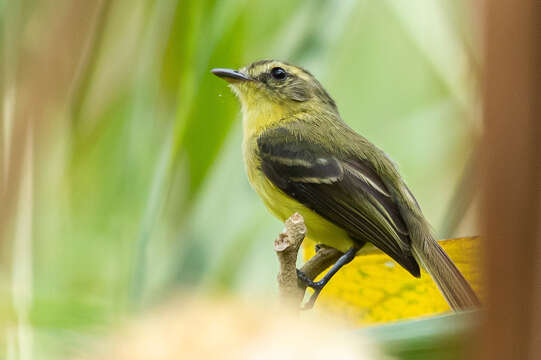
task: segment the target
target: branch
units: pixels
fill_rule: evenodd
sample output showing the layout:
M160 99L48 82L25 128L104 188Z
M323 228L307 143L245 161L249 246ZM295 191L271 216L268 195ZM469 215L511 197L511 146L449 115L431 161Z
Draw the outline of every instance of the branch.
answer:
M300 214L296 213L286 220L284 230L278 236L274 243L274 247L280 264L280 270L278 276L278 282L280 293L282 300L301 302L303 297L305 289L299 287L296 270L296 264L298 252L307 231L303 218Z
M279 235L273 244L280 264L280 268L278 276L278 282L280 294L282 300L293 304L299 308L304 297L306 286L298 280L296 267L298 252L307 231L303 217L298 213L296 213L286 220L284 229ZM301 270L311 279L315 279L318 275L334 263L343 253L328 246L318 245L316 254L308 261L304 265Z
M342 252L336 249L322 244L317 244L316 254L305 263L301 269L301 271L305 274L312 280L313 280L326 269L333 265L343 254Z

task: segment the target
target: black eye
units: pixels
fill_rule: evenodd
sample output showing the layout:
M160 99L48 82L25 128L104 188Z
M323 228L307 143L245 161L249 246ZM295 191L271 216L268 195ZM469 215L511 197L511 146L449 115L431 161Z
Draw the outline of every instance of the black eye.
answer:
M274 79L279 80L283 80L286 78L287 74L287 73L283 68L279 67L275 67L271 69L271 75Z

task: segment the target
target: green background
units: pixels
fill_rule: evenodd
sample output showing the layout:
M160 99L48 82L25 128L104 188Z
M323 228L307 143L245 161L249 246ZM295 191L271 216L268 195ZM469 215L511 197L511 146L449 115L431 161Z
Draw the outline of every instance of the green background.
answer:
M277 261L271 243L283 226L267 212L247 182L242 164L239 104L224 82L208 73L214 67L238 68L256 60L270 58L285 60L309 69L334 97L345 121L392 156L436 231L442 233L453 192L472 151L477 132L479 58L474 14L463 1L262 1L117 0L103 2L99 25L79 82L68 102L41 115L51 121L48 134L35 134L37 144L34 148L30 248L20 250L16 233L4 247L9 261L2 263L0 319L17 320L24 311L32 328L34 353L45 359L67 353L105 331L126 315L146 309L179 290L197 288L243 296L276 296ZM39 40L47 25L40 17L51 8L39 1L5 2L1 4L3 77L17 67L18 53ZM461 227L443 235L475 235L475 221L469 215ZM16 292L20 272L31 274L21 280L30 293L21 297ZM2 128L4 148L10 132ZM14 344L7 335L8 350Z

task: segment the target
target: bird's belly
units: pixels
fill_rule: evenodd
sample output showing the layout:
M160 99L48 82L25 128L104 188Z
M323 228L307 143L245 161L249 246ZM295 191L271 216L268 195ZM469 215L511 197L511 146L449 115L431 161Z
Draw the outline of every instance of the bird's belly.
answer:
M300 203L285 194L271 183L263 174L257 174L258 179L252 178L251 181L252 186L262 199L267 208L280 220L284 221L296 212L300 213L303 217L307 228L307 237L317 243L321 243L335 248L343 252L347 251L354 243L343 229L330 222Z

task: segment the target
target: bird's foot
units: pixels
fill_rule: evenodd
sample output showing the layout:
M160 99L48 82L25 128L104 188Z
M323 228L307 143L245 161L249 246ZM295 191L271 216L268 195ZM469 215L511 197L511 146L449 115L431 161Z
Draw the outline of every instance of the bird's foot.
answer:
M297 276L300 282L306 286L311 288L315 290L320 290L324 287L325 283L322 281L315 282L311 279L304 273L301 270L297 269Z

